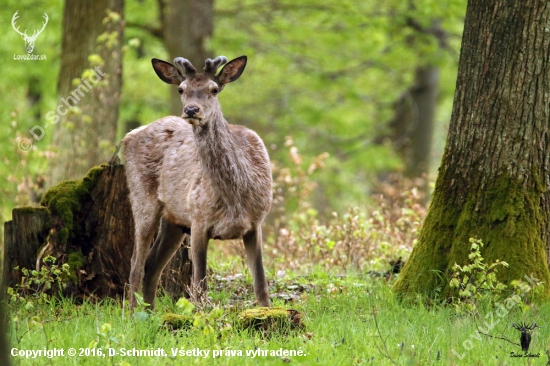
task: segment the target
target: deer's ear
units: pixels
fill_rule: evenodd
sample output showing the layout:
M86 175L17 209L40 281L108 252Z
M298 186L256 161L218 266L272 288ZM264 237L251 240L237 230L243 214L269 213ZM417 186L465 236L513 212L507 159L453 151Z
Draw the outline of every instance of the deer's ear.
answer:
M185 78L177 68L171 64L165 61L159 59L153 58L152 61L152 65L156 73L160 79L166 83L170 84L179 85Z
M245 68L247 61L247 56L241 56L235 59L234 59L227 63L219 74L218 73L217 79L218 83L222 86L238 79L241 75Z

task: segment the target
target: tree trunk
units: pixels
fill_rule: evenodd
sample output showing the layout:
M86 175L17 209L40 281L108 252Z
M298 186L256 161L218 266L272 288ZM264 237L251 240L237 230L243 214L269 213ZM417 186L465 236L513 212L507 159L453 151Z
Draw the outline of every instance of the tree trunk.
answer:
M69 263L71 272L71 282L67 283L63 293L82 299L87 298L100 299L107 296L117 298L122 297L130 272L130 260L134 246L134 228L133 217L129 201L124 167L116 160L91 169L83 179L63 182L47 191L41 203L44 207L17 208L13 210L13 220L5 224L4 283L12 287L21 281L21 274L14 267L34 269L40 266L44 257L50 255L56 257L58 264ZM160 282L174 299L186 294L185 280L190 281L192 272L187 249L182 247L168 265Z
M407 161L405 174L410 177L420 177L429 172L431 158L432 140L439 81L439 68L434 66L419 67L416 71L416 80L411 92L413 104L411 109L412 121L413 126L410 137L411 143L411 152L410 157Z
M115 144L120 94L122 79L122 45L124 0L66 0L63 20L61 62L58 84L58 105L56 110L47 114L48 124L54 124L52 146L57 155L50 161L49 185L51 186L63 180L78 178L86 173L90 165L97 165L108 160ZM80 80L80 84L75 84L74 80Z
M530 275L550 284L547 255L550 244L550 141L549 135L550 113L549 53L550 45L550 6L538 0L512 1L469 1L466 17L453 111L445 150L431 205L416 246L395 286L396 293L413 296L417 292L429 294L441 285L447 292L449 284L440 282L455 263L466 264L470 250L469 238L476 236L486 244L482 253L487 263L498 259L509 262L510 268L499 271L498 279L505 283Z
M35 269L37 255L47 238L50 227L51 219L50 214L48 209L41 207L28 207L26 208L17 208L12 211L12 221L8 221L4 223L4 229L3 278L3 284L5 287L1 289L2 293L9 284L19 283L21 279L21 274L13 269L17 266L21 268Z
M183 57L189 60L199 71L204 67L204 62L208 57L213 58L208 52L206 48L206 41L213 35L213 0L159 0L162 29L164 44L171 60L177 57ZM170 100L170 113L177 116L182 114L183 107L181 101L180 95L176 92L176 88L171 87Z
M439 68L429 65L417 68L415 75L415 82L399 99L395 104L395 115L390 123L391 139L395 149L405 162L405 176L412 178L420 177L429 172L431 156L432 139L439 80Z

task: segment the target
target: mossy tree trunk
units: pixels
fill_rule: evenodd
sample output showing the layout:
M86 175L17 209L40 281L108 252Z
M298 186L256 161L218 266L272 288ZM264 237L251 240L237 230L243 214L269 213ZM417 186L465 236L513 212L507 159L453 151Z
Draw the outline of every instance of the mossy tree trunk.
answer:
M446 146L430 208L417 243L395 286L395 291L401 295L429 294L438 288L449 289L443 280L453 265L467 263L470 246L468 238L476 236L484 241L485 245L482 253L488 263L498 259L508 262L511 267L499 271L498 279L505 282L531 275L549 284L548 253L550 246L550 44L550 7L547 2L536 0L512 1L470 1L468 5L452 116Z

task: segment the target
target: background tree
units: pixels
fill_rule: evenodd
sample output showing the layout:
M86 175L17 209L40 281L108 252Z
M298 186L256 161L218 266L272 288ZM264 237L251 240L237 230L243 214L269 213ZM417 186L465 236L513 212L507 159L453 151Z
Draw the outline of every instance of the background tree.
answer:
M151 24L150 19L145 19L141 17L134 17L126 23L131 30L140 30L145 32L156 40L161 42L165 49L161 53L168 56L158 54L154 57L163 57L170 62L177 57L184 57L188 59L195 65L202 65L207 57L214 57L208 49L207 44L213 33L214 11L214 0L208 0L204 1L196 0L157 0L156 5L158 25ZM173 115L181 115L182 111L181 99L172 87L165 87L169 92L169 113ZM134 114L126 123L126 131L140 126L139 117ZM138 58L142 58L145 52L142 43L147 37L140 35L135 40L138 46Z
M439 81L439 71L436 66L429 65L416 68L414 84L395 102L395 114L389 124L390 134L381 136L385 138L391 138L392 144L404 162L404 175L408 177L421 177L428 174L431 161L432 142L435 119L437 96Z
M168 53L170 63L175 57L184 57L190 60L190 62L201 70L207 57L213 58L218 55L213 55L208 52L206 46L207 40L212 36L213 30L213 0L159 0L160 14L161 18L163 42ZM177 115L181 115L182 109L181 98L174 88L170 88L170 114Z
M58 86L58 105L68 106L63 100L67 101L71 108L61 108L60 121L50 120L55 125L52 144L56 156L49 161L49 184L52 185L62 180L79 178L93 166L109 160L115 145L122 78L122 38L124 7L124 0L66 0L63 19L61 58ZM75 93L80 98L75 101L69 99L82 79L87 79L96 66L106 75L87 92ZM69 109L63 116L64 109Z
M428 56L424 63L420 64L414 72L414 82L397 99L393 104L394 114L388 124L388 128L373 140L378 144L390 143L403 162L403 167L393 171L384 171L376 178L385 184L375 187L375 191L382 190L386 184L395 184L399 185L403 177L410 178L418 188L423 188L425 201L429 198L428 177L431 171L434 133L436 129L436 116L440 83L440 70L436 60ZM441 21L433 21L428 28L412 18L408 18L405 22L406 26L414 30L414 34L409 37L408 46L414 49L416 42L422 44L422 39L428 36L436 38L440 50L454 54L454 50L448 44L446 31L441 27Z
M417 244L395 286L397 293L414 296L418 292L429 293L444 285L438 273L447 273L455 263L464 264L467 260L470 249L468 238L476 236L485 242L483 256L490 262L499 259L510 263L510 268L499 272L500 281L505 282L531 275L549 284L550 279L547 252L550 245L550 111L547 104L550 99L550 65L548 54L550 47L550 34L547 28L550 21L550 9L545 2L534 0L516 2L500 1L469 1L466 16L453 111L447 142L430 208Z

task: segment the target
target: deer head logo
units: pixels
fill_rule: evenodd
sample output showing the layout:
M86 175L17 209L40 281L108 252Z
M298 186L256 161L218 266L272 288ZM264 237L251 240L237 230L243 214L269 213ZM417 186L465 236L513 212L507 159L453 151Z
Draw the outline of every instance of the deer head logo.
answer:
M31 36L27 35L27 29L23 32L19 31L19 27L16 27L16 21L18 17L19 19L18 10L13 16L11 23L14 30L19 34L20 34L25 42L25 46L27 53L31 53L33 51L36 39L44 29L48 22L48 17L45 12L44 15L45 22L43 22L43 27L39 30L35 30Z

